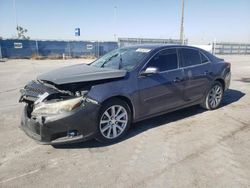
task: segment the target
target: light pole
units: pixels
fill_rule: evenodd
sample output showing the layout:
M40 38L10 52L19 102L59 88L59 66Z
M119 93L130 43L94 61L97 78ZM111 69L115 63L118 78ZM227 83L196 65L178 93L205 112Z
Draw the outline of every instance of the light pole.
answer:
M17 38L19 36L19 32L17 28L18 28L17 14L16 11L16 2L17 1L13 0L13 7L15 22L17 34Z
M182 14L181 18L180 33L180 41L183 45L184 43L184 0L182 0Z
M117 39L116 31L117 19L117 6L114 6L114 36L115 42Z

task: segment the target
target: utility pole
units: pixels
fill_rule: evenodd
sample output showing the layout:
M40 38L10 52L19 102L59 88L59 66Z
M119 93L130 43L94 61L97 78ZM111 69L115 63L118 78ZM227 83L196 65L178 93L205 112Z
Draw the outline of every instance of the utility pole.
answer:
M16 2L17 1L13 0L13 7L15 22L16 28L15 28L17 32L17 38L19 36L19 32L17 28L18 28L17 14L16 11Z
M117 6L114 6L114 36L115 42L117 39L116 31L117 27Z
M182 15L181 19L180 32L180 40L183 45L184 43L184 0L182 0Z

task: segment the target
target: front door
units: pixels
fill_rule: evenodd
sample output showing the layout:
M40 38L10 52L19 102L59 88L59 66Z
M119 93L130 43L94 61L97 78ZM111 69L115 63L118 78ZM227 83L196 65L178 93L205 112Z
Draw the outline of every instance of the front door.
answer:
M146 116L154 114L168 110L182 105L184 101L183 98L183 87L184 74L183 69L179 69L178 57L176 49L166 49L162 50L155 55L153 57L143 69L144 71L149 67L153 67L158 68L158 73L153 74L144 76L139 76L138 81L138 85L140 101L140 107L139 111L140 117Z

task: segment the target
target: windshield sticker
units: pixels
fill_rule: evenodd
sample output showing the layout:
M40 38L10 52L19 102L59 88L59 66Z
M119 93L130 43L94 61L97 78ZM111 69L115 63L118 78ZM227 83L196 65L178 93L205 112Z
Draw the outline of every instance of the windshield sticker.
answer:
M141 48L139 48L135 51L138 52L147 53L151 51L151 49Z

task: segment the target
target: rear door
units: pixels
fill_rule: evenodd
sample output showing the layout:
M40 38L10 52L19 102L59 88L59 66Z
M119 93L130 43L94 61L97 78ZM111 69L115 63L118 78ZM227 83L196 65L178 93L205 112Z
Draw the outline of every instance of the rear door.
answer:
M202 99L209 86L211 78L211 63L209 60L203 53L196 49L188 48L182 48L178 51L180 51L181 59L181 66L183 67L184 71L184 75L185 79L184 84L184 98L186 102L194 102L198 100Z
M141 117L161 112L178 106L182 105L184 101L182 96L183 92L183 82L184 76L183 71L179 67L177 50L175 49L168 49L162 50L152 57L152 58L148 63L142 70L146 70L147 67L154 67L158 68L159 72L155 74L144 76L138 76L138 86L140 97L139 113Z

